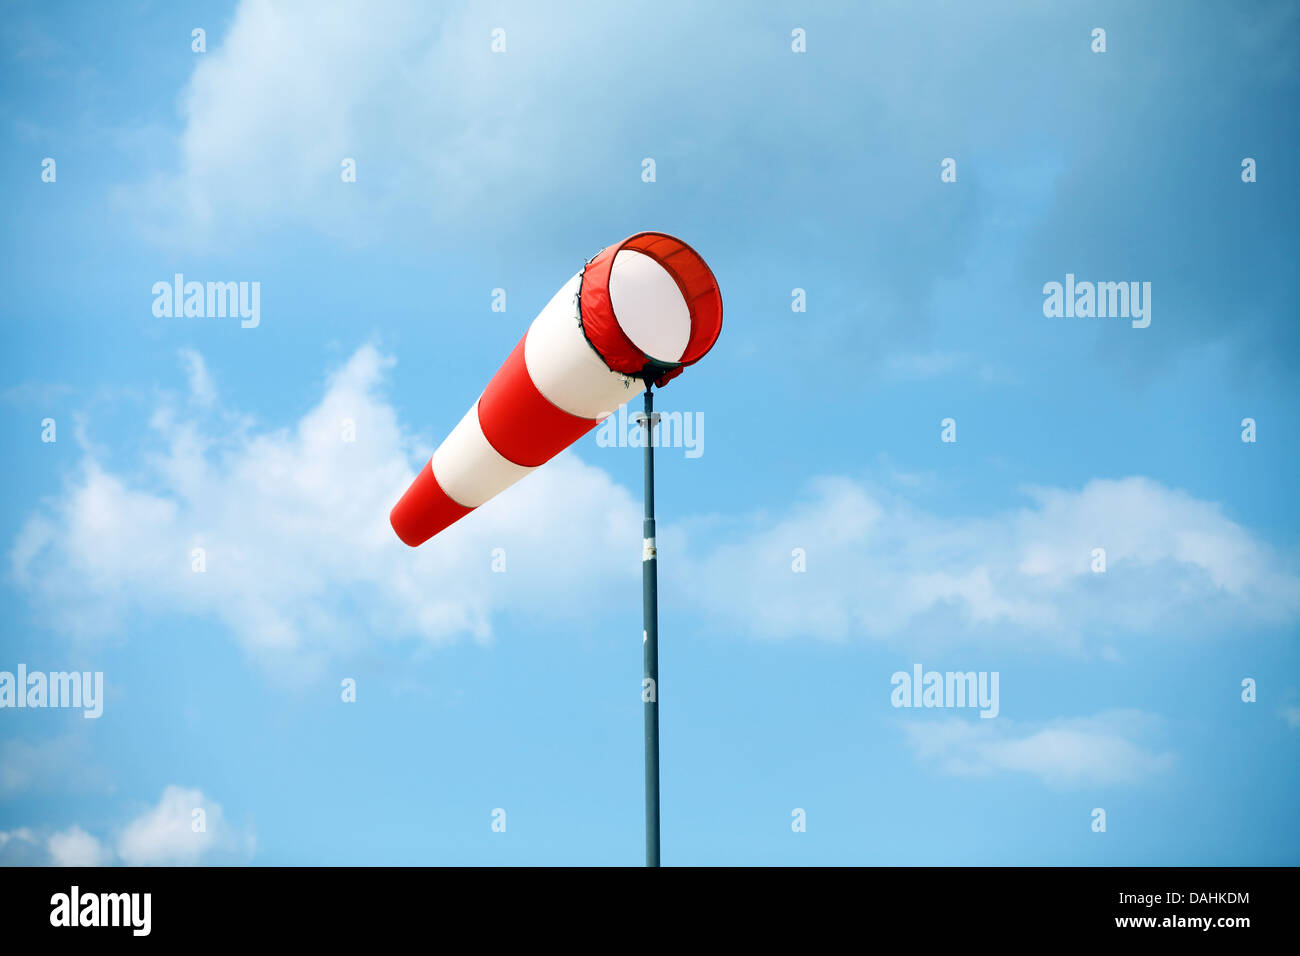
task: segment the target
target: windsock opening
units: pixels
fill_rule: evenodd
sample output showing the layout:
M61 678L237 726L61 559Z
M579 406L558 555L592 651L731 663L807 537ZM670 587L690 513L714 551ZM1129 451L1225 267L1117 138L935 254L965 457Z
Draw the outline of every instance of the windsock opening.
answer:
M584 268L579 304L581 325L587 340L611 370L638 377L651 376L659 386L704 356L718 340L722 321L722 302L717 280L701 256L682 240L662 233L644 231L602 251Z

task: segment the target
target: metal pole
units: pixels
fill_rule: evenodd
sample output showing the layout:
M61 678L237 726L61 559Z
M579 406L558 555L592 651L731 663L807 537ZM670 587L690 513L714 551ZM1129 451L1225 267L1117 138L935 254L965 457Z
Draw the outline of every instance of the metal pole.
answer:
M643 574L643 675L642 694L644 706L646 850L646 867L660 867L659 746L657 619L657 563L654 509L654 431L658 418L653 411L653 398L649 380L644 395L644 415L639 417L645 435L644 469L644 497L645 501L642 562Z

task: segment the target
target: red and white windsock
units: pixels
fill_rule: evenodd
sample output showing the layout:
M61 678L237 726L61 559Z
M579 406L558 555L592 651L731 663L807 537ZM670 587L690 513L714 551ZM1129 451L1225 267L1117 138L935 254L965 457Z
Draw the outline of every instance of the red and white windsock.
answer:
M623 404L643 391L647 380L660 387L711 350L721 331L722 303L717 282L704 260L683 241L662 233L642 232L601 251L561 288L537 317L476 402L438 448L390 514L391 525L404 543L417 547L563 450Z

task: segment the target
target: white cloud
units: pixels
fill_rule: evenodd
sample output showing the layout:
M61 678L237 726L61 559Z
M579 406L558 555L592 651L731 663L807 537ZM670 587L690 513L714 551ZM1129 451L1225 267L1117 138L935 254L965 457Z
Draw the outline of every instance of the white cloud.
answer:
M31 593L55 627L84 638L115 632L128 614L178 612L217 619L247 648L271 666L282 664L304 677L336 651L412 636L435 644L460 637L491 638L493 610L518 609L553 619L578 619L613 600L602 584L623 578L631 592L639 575L634 553L640 537L636 503L602 471L564 454L415 552L393 534L387 515L430 452L415 447L378 389L391 360L364 346L329 379L323 399L290 430L258 431L240 419L232 426L210 425L193 406L185 413L164 405L151 422L163 449L140 475L110 472L90 451L61 494L25 523L11 552L14 580ZM490 557L497 546L506 550L507 575L492 574ZM343 420L355 422L355 441L343 441ZM194 572L199 547L206 571Z
M0 849L4 848L12 842L17 843L35 843L35 836L29 828L18 828L11 831L0 831Z
M911 382L970 375L985 383L996 383L1006 381L1007 375L995 366L967 353L933 351L889 354L884 359L881 371L883 375L897 381Z
M547 16L523 7L509 16L508 55L492 57L489 32L497 23L473 8L444 8L432 17L426 4L384 0L323 10L308 0L242 0L225 35L209 37L209 52L199 58L181 98L185 122L176 171L125 191L124 200L143 209L160 237L186 239L260 221L305 222L345 236L390 210L433 210L482 200L481 185L505 171L526 169L572 135L572 126L529 122L542 92L555 93L551 80L570 68L565 48L579 48L583 38L547 26ZM342 185L339 166L345 157L357 160L357 185Z
M110 862L111 855L98 839L76 825L66 830L52 834L49 838L47 844L51 864L55 866L102 866Z
M722 535L732 542L716 548L679 542L686 556L665 566L677 586L720 621L758 636L950 640L958 638L1051 640L1059 645L1079 646L1090 634L1110 647L1125 634L1165 634L1171 637L1293 622L1300 612L1300 580L1291 561L1224 516L1220 507L1142 477L1090 481L1080 490L1030 488L1030 506L985 517L952 517L920 511L907 499L837 476L814 481L809 498L776 517L762 515L727 523ZM1093 548L1106 549L1106 572L1092 572ZM807 572L792 572L792 550L804 548ZM719 536L719 523L708 524L709 535Z
M621 167L636 184L647 140L677 158L725 145L762 100L754 91L767 77L709 88L711 123L684 139L679 133L682 110L696 111L700 90L683 71L662 68L696 52L680 27L684 15L699 19L699 9L669 0L671 10L594 2L553 7L519 4L504 12L469 3L431 6L411 0L380 0L322 8L309 0L241 0L225 33L212 32L179 99L184 120L174 170L121 190L122 209L167 243L184 244L261 224L312 226L347 241L392 234L395 222L416 226L427 240L429 223L498 223L497 210L517 216L522 205L589 189L591 181ZM726 42L707 45L708 62L770 47L770 37L759 26L717 14L716 29L726 29ZM343 158L356 159L357 183L345 185L340 179ZM507 53L493 54L491 30L505 28ZM627 83L617 77L654 76L653 83ZM519 183L547 184L545 188L511 189Z
M193 865L216 852L237 853L246 848L251 853L250 838L239 834L225 818L221 807L198 790L171 785L166 787L157 805L129 823L117 841L117 853L126 865Z
M0 831L0 865L7 866L36 865L49 865L48 846L42 843L30 828L21 827L8 831Z
M329 378L321 401L290 429L259 429L243 418L217 419L202 405L162 406L151 422L160 449L140 472L113 472L90 450L64 490L24 523L10 553L14 578L57 629L86 638L118 632L129 613L178 613L216 619L267 666L306 681L333 655L387 640L416 638L435 645L467 636L488 641L496 615L516 610L553 623L590 618L635 592L637 569L627 543L639 540L638 504L608 474L565 453L417 551L405 548L392 532L387 514L429 452L414 442L380 392L391 361L367 345ZM1300 582L1288 561L1224 516L1218 506L1143 478L1092 481L1079 490L1029 489L1030 506L985 517L949 517L920 510L906 498L842 477L815 480L810 497L781 514L662 525L660 537L672 558L661 570L684 601L727 627L761 637L961 641L1018 640L1094 649L1115 658L1126 636L1199 634L1293 621L1300 612ZM507 575L492 574L491 554L498 546L507 552ZM1105 574L1090 570L1094 546L1108 551ZM793 573L791 552L805 549L807 572ZM343 420L355 421L356 441L343 441ZM192 571L199 547L206 571Z
M191 396L197 403L204 406L211 405L216 396L215 387L202 356L196 351L190 348L181 348L178 353L185 364Z
M1160 725L1155 717L1133 710L1116 710L1085 718L1061 719L1029 730L1004 718L989 721L952 718L934 721L908 721L902 727L918 758L946 773L962 776L981 776L1007 771L1032 774L1053 787L1140 783L1173 767L1174 754L1152 748L1146 739L1157 735Z
M119 863L132 866L163 865L191 865L226 862L243 863L252 856L255 841L251 830L234 826L226 818L221 807L199 789L169 785L164 790L157 804L130 820L118 835L114 846L75 825L42 837L28 827L0 832L0 865L104 866ZM196 809L203 812L202 827L195 829Z
M952 375L971 363L971 357L960 353L946 352L927 352L925 353L897 353L889 355L884 362L882 371L892 378L903 381L926 380Z

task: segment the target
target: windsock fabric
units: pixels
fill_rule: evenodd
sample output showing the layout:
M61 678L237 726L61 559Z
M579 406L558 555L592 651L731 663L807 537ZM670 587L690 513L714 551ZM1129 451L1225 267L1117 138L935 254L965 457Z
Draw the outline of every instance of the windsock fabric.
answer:
M661 386L710 350L720 334L722 311L718 284L701 257L681 241L661 233L640 233L600 252L559 290L537 317L473 406L446 438L391 512L390 521L400 540L413 547L418 546L568 447L606 416L645 389L647 379Z

